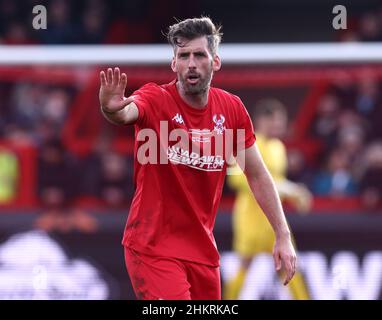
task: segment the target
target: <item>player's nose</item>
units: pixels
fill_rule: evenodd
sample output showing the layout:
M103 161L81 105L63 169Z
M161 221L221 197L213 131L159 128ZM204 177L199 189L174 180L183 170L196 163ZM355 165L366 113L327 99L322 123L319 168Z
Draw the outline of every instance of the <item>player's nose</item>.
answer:
M188 67L191 69L196 68L196 65L194 57L191 55L189 59Z

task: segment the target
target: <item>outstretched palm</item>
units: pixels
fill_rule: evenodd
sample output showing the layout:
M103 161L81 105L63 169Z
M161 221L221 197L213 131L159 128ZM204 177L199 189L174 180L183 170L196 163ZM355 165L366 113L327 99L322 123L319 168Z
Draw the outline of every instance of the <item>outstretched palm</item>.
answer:
M100 78L101 84L99 94L99 98L102 109L107 112L115 112L123 109L126 105L130 103L129 99L124 97L124 92L126 87L127 81L127 77L125 73L120 74L120 69L115 67L114 71L110 68L108 68L106 73L103 71L100 72Z

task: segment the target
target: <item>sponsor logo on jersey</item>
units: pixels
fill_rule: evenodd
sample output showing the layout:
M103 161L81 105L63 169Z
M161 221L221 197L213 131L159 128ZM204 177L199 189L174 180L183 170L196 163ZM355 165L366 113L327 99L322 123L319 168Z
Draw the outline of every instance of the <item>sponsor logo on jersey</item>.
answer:
M195 129L189 129L189 133L191 134L191 138L192 142L200 142L204 143L212 141L211 140L212 132L208 129L201 129L203 130Z
M168 148L167 156L169 161L174 164L180 164L185 165L198 170L209 171L222 171L224 166L225 161L222 156L216 155L205 155L201 156L201 155L195 152L190 152L187 150L178 147L173 146Z

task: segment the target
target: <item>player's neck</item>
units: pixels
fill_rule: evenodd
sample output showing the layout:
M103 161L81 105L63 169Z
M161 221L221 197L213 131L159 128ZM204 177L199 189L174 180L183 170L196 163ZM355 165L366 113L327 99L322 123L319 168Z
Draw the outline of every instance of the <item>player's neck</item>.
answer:
M176 83L176 87L180 96L184 102L188 104L190 106L197 109L201 109L205 108L208 102L208 97L209 87L205 92L198 94L187 94L184 90L180 82L179 81Z

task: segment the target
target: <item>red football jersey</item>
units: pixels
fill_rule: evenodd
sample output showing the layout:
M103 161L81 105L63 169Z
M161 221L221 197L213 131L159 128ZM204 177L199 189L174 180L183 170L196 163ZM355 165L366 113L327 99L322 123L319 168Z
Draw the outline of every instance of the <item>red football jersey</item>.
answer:
M127 222L122 243L143 254L165 257L170 257L215 266L219 266L219 256L213 234L213 229L226 173L228 156L236 153L238 148L249 148L256 140L251 120L242 102L238 97L223 90L210 87L207 106L202 109L196 109L185 103L178 93L175 81L164 85L149 83L133 93L140 114L135 125L135 151L134 180L136 189ZM234 137L227 138L232 132ZM236 134L240 128L241 134Z

